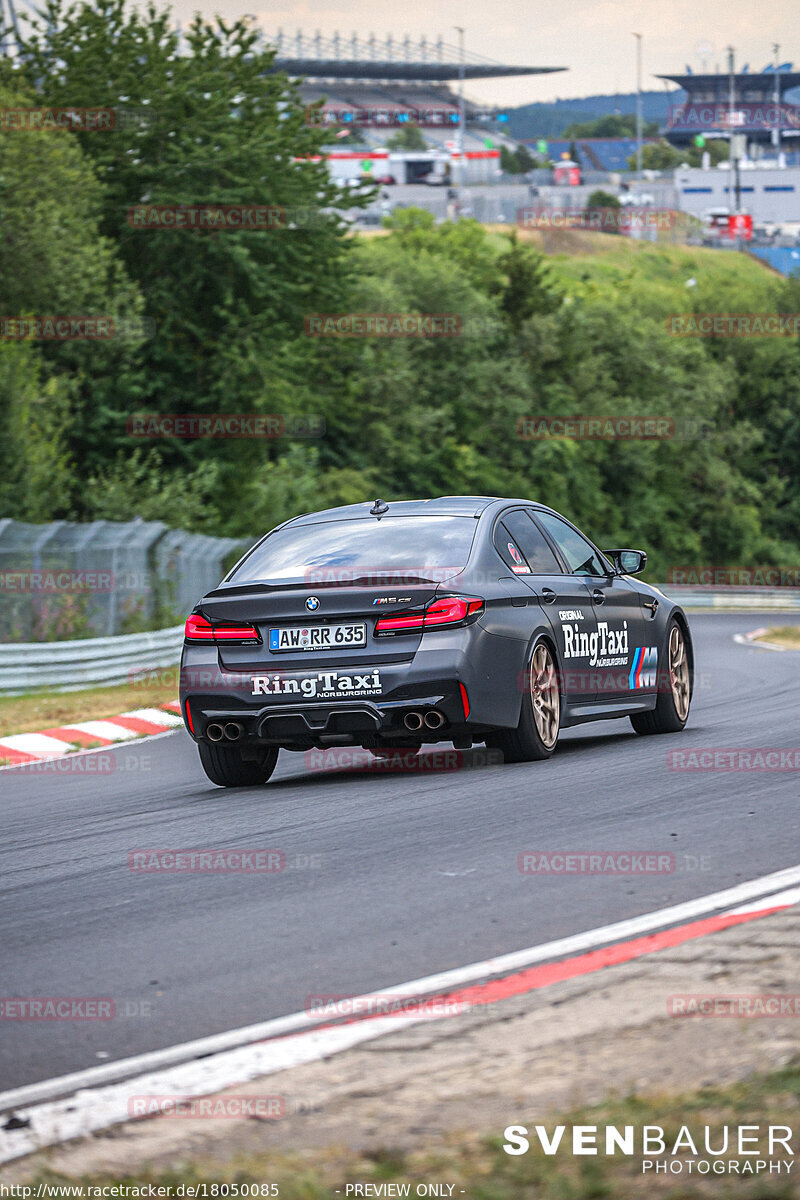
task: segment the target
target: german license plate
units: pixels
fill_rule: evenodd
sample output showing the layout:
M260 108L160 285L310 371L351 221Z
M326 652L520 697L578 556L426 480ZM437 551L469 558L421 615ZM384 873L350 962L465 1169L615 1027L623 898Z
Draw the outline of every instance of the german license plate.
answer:
M305 651L366 646L366 623L293 626L278 628L269 629L269 648L273 652Z

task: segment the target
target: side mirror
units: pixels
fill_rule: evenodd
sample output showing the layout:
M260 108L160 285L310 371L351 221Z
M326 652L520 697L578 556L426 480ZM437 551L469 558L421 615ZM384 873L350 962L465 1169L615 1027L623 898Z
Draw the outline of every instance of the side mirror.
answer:
M612 560L617 574L632 575L637 574L645 569L647 562L646 552L632 549L616 549L604 551L606 555Z

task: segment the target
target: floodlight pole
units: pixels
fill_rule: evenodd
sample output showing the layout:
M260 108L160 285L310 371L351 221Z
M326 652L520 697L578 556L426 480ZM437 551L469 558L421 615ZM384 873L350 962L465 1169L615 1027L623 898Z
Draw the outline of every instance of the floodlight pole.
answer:
M636 164L637 176L641 182L643 163L643 127L642 104L642 34L634 33L633 35L637 40L637 90L636 113Z
M456 26L455 28L459 35L459 119L457 145L458 163L458 183L464 183L464 169L463 165L465 120L464 87L465 62L464 57L464 27Z
M734 193L735 186L734 179L735 175L734 158L734 122L735 100L734 57L734 47L726 47L728 53L729 87L728 121L729 129L729 183L728 187L729 203L729 213L733 213L735 204Z
M778 152L780 149L780 140L781 136L780 127L781 116L779 107L780 101L780 78L778 73L780 44L773 44L773 50L775 58L775 84L773 92L773 96L776 120L775 121L775 127L772 131L772 142Z

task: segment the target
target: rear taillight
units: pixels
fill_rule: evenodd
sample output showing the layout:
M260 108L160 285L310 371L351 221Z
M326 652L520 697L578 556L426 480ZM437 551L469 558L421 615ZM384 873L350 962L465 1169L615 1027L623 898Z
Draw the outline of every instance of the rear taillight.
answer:
M478 613L483 609L484 603L483 599L472 597L445 597L433 602L426 610L424 618L424 627L459 624L468 617Z
M406 630L423 629L424 613L420 613L388 618L382 618L377 621L375 629L375 634L399 632Z
M471 619L475 619L484 609L484 600L476 597L451 596L435 600L422 612L382 618L377 621L375 631L376 636L399 633L417 629L423 631L434 628L458 626Z
M191 642L214 643L260 643L261 639L255 626L246 624L219 624L213 625L205 618L197 614L193 614L186 620L185 633L185 640Z

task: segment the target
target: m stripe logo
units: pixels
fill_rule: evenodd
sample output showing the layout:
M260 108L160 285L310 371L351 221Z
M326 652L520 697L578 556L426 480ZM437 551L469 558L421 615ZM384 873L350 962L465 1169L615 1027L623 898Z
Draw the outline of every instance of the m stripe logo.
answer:
M658 652L657 647L636 647L629 677L629 688L633 690L655 686L657 670Z

